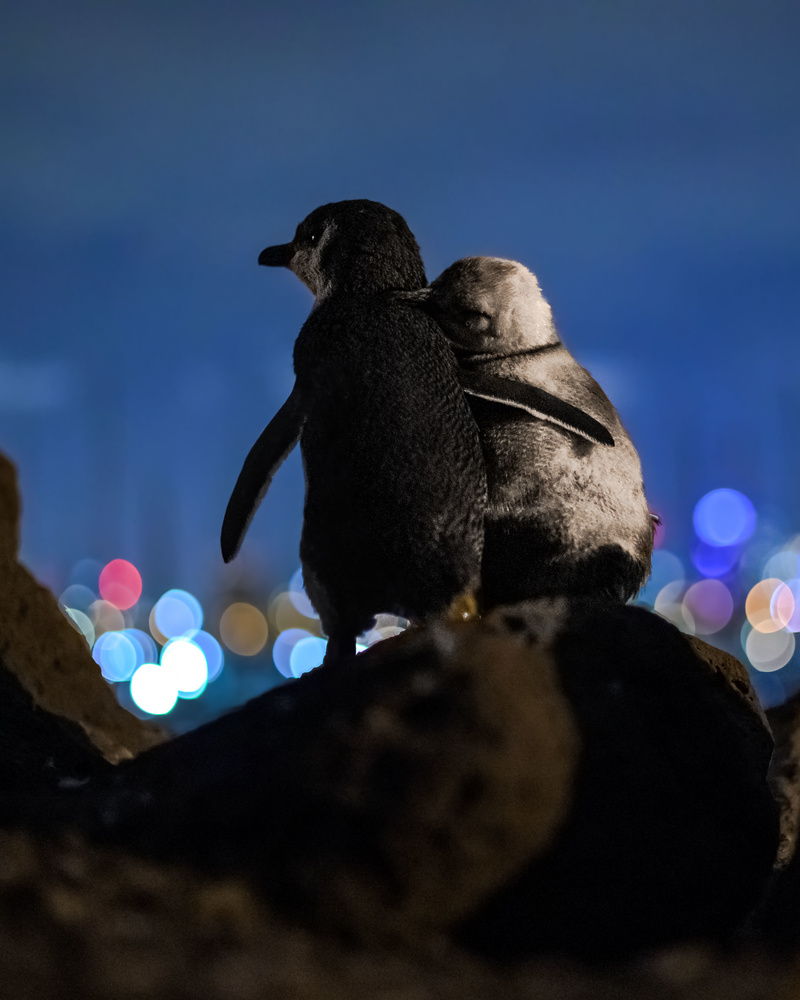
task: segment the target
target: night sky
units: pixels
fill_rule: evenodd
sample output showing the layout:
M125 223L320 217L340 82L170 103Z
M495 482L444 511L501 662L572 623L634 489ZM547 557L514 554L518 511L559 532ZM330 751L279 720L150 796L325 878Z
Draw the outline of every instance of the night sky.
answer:
M430 279L459 256L486 254L520 259L537 274L566 344L607 390L641 453L650 504L665 520L665 544L683 556L689 548L694 503L707 491L722 486L741 490L755 503L761 533L778 541L800 531L800 323L800 4L787 2L433 3L56 3L25 2L5 9L0 36L2 90L0 446L18 465L24 501L23 558L39 576L61 587L76 560L124 557L139 565L150 593L178 585L205 597L247 573L270 587L297 567L303 488L298 454L281 470L249 533L240 562L223 568L217 542L226 502L247 450L290 390L292 345L312 301L294 275L256 266L261 248L291 239L297 223L318 204L346 198L375 198L402 212L418 239Z

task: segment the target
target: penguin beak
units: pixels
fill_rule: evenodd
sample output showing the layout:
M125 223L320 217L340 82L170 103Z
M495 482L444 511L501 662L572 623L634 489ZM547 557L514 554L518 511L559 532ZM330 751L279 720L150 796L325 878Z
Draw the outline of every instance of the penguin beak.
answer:
M295 251L292 243L270 247L265 248L260 254L258 258L258 264L268 266L278 266L289 267Z

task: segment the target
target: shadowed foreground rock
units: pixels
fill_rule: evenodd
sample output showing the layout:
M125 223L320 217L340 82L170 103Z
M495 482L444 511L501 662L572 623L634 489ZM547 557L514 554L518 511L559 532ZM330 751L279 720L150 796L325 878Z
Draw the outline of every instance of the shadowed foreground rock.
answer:
M70 811L89 839L215 875L245 879L264 900L293 921L358 943L417 942L439 934L497 961L555 952L604 960L683 940L727 941L761 898L779 846L777 811L766 781L772 740L758 713L722 673L710 669L673 625L640 608L544 600L496 613L483 622L448 624L385 641L339 667L321 669L194 732L145 753L72 795Z
M117 707L81 639L63 619L53 597L16 563L16 496L8 466L0 465L0 546L9 601L0 624L0 982L13 997L161 998L392 997L770 997L792 975L750 954L724 960L713 948L730 942L762 895L778 849L777 809L766 778L773 742L741 665L643 609L580 601L542 601L498 611L482 621L444 623L389 639L335 668L320 669L170 743ZM787 869L779 905L766 906L766 927L790 952L795 946L796 864ZM618 972L583 972L574 958L633 962Z
M0 661L10 679L0 679L0 685L7 690L21 688L36 706L64 724L83 731L86 745L93 747L107 760L113 763L132 756L164 739L164 735L153 725L142 722L119 705L110 686L103 679L84 638L68 622L50 591L43 587L18 560L20 503L14 466L0 453Z

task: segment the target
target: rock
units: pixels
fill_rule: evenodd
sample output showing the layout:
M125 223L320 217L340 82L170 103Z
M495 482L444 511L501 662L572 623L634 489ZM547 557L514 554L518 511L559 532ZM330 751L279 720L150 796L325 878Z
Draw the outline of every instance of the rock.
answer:
M36 707L82 728L91 743L109 762L116 763L162 741L166 737L156 727L138 719L119 705L110 686L105 682L84 638L68 622L50 591L38 583L26 568L17 562L20 506L14 466L0 453L0 662L31 697Z
M728 940L759 900L770 875L778 844L777 811L766 780L772 744L756 705L732 683L730 674L664 619L641 608L564 600L532 603L496 613L486 624L516 633L519 642L545 646L555 661L561 687L577 720L583 750L569 816L549 850L485 902L460 928L459 940L493 958L518 959L544 950L606 958L687 939Z
M643 609L583 600L549 600L498 611L481 622L442 623L385 641L337 667L321 668L221 719L119 766L107 787L94 786L83 822L88 836L170 862L182 861L210 874L242 877L291 920L362 944L450 937L494 960L517 960L548 951L601 959L686 940L728 941L760 898L772 868L778 844L777 811L766 780L772 741L757 709L736 685L740 670L693 644L667 621Z
M270 692L237 711L118 767L109 789L93 789L93 839L132 848L163 860L190 862L206 872L246 877L278 908L298 922L361 942L418 941L445 931L550 844L568 810L579 749L572 714L558 686L548 652L510 644L477 622L413 631L373 647L347 662L319 669L284 688Z
M768 711L767 718L775 740L775 750L771 764L769 778L773 794L780 807L781 821L781 835L777 863L779 869L785 868L795 855L800 821L800 693L783 704Z
M631 964L604 969L549 959L511 969L491 966L456 948L407 951L344 947L334 940L286 925L241 882L211 880L185 868L147 862L121 851L100 849L75 838L53 844L24 834L0 832L0 978L4 995L19 1000L188 1000L327 1000L352 997L361 1000L542 1000L643 1000L774 1000L798 995L798 974L787 965L777 965L754 953L719 953L696 946L661 951Z

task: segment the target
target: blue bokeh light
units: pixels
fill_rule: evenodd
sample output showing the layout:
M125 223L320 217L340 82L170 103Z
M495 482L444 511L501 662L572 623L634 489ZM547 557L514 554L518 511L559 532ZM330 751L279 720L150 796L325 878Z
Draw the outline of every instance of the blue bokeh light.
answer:
M208 672L208 683L214 681L221 673L224 667L224 654L220 643L209 633L203 630L192 630L186 633L186 638L190 640L202 650L206 660Z
M122 632L132 643L137 655L137 667L146 662L156 662L158 658L158 648L155 642L151 636L140 629L136 628L126 628Z
M203 623L203 611L199 601L191 594L181 589L170 589L157 602L153 610L153 616L158 630L167 638L174 638L180 636L189 631L200 629Z
M692 561L698 572L705 577L714 578L724 576L733 571L737 564L740 554L739 546L712 545L699 538L692 547L691 556Z
M93 657L100 666L103 677L107 680L113 682L121 682L130 679L139 665L137 650L130 638L120 631L109 631L100 635L94 645L92 652Z
M693 522L696 533L701 540L712 546L731 546L741 544L751 537L755 529L756 521L756 512L750 500L737 490L723 488L711 491L702 497L694 509Z
M327 646L327 640L319 637L309 636L298 641L293 647L290 654L290 666L293 677L297 678L321 665Z
M290 660L293 648L298 642L314 637L304 629L290 628L280 633L276 639L272 651L273 661L277 670L289 680L294 677Z
M58 599L61 606L76 609L87 615L91 606L97 599L97 594L89 588L81 584L71 584L62 592Z

